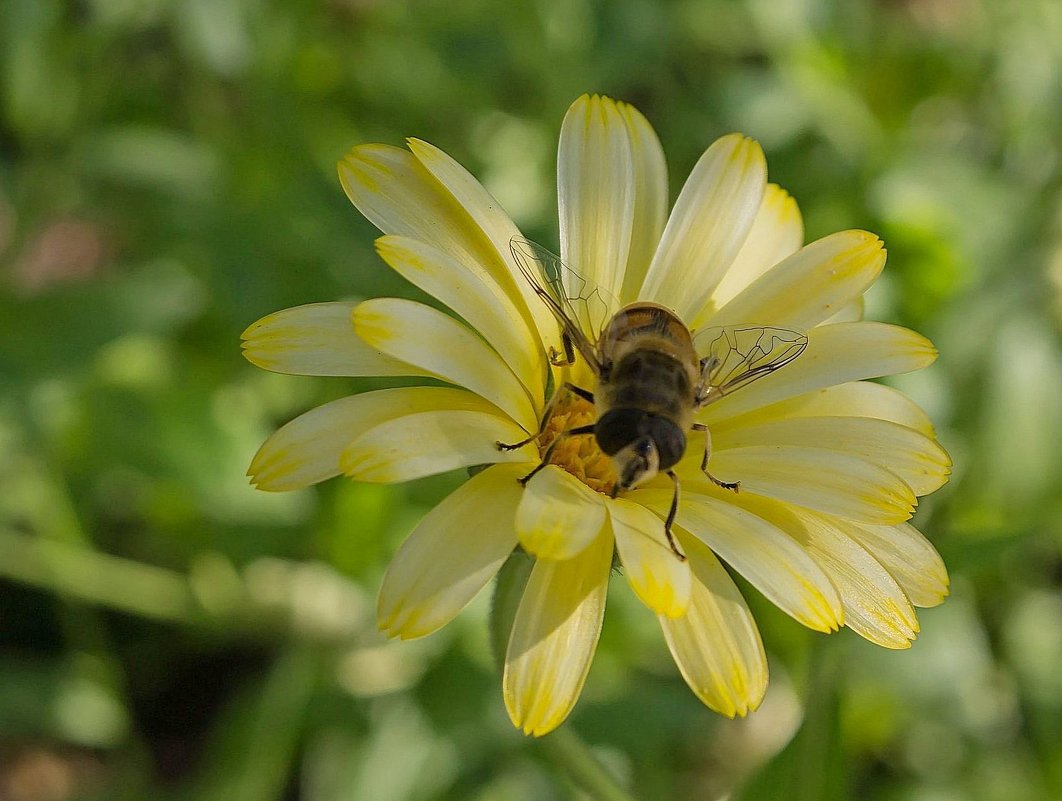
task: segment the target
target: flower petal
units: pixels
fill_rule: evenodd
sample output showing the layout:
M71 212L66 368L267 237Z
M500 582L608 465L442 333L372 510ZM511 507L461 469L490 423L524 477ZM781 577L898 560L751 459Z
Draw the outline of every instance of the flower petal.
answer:
M289 422L272 434L259 449L252 461L248 471L252 484L265 491L285 491L303 488L341 474L340 455L346 446L364 432L385 421L402 416L435 409L490 408L482 399L464 390L440 387L410 387L380 390L342 398L311 410Z
M627 578L635 594L653 611L668 618L676 618L684 615L690 602L691 576L689 564L678 557L666 539L663 521L644 506L622 499L615 499L607 503L617 550Z
M761 499L745 498L742 506L776 525L800 543L823 568L837 589L844 606L845 625L868 640L886 648L901 649L909 648L919 629L917 618L909 600L892 576L869 552L850 536L856 525L840 519Z
M459 165L439 150L423 142L410 140L418 156L406 150L385 145L363 145L354 148L338 165L340 181L348 197L358 210L385 234L395 234L428 243L467 265L480 265L489 272L518 306L522 304L531 316L546 346L562 347L557 322L526 281L521 280L509 249L509 241L520 233L506 217L495 200Z
M819 448L779 446L751 446L712 453L709 466L713 474L726 481L740 481L740 491L769 497L842 517L853 521L878 525L901 523L910 518L917 503L915 493L900 477L864 458L847 453ZM694 474L692 482L711 487L705 478Z
M378 298L358 304L353 317L355 330L362 339L384 353L420 367L435 377L464 387L484 397L508 414L528 432L537 431L539 412L532 403L526 391L509 367L497 353L466 327L446 314L420 303L396 298Z
M530 553L542 559L559 560L571 559L592 543L600 534L605 522L604 496L594 491L558 466L548 465L528 482L520 499L516 514L516 528L521 545Z
M832 324L846 322L855 322L863 320L865 311L865 297L861 295L838 309L829 317L824 320L822 324Z
M761 149L757 142L737 134L731 134L716 141L699 160L682 190L666 226L639 297L658 302L673 309L682 319L691 320L703 307L745 242L759 208L766 186L766 163Z
M943 561L932 544L912 525L904 523L894 526L855 526L849 532L850 536L871 553L892 575L903 589L914 606L931 607L940 604L949 593L949 577Z
M612 538L604 532L577 556L567 561L536 560L515 618L506 655L503 678L503 693L507 710L515 726L534 736L546 734L562 723L573 707L585 681L601 630L612 555Z
M626 124L615 102L608 98L583 95L571 105L562 123L558 151L558 201L560 220L561 258L582 276L614 296L619 295L628 258L634 210L634 171L631 145Z
M712 429L713 446L717 455L727 449L769 445L819 448L853 454L894 472L908 484L919 497L937 490L947 481L951 465L950 457L933 439L910 428L883 420L863 417L838 417L799 417L761 421L750 424L725 424Z
M911 371L927 366L935 360L937 352L930 342L919 334L901 327L875 322L855 322L815 327L807 332L809 342L807 348L795 361L705 408L699 417L707 423L731 417L801 394L847 382Z
M463 467L505 462L533 463L538 452L531 443L513 451L499 450L497 442L517 442L525 438L524 431L483 401L481 409L427 411L387 420L363 432L342 450L339 461L342 471L349 477L357 480L378 483L402 482Z
M836 630L843 621L842 603L835 589L823 571L802 547L775 526L730 502L697 493L684 492L677 519L681 526L703 542L781 609L807 627L824 632ZM628 498L660 511L670 503L670 493L658 490L640 490L629 494Z
M535 331L529 327L519 308L491 275L480 265L462 263L430 245L412 239L387 235L376 240L377 253L397 272L424 291L446 305L465 320L489 342L534 397L543 397L545 392L545 363L544 352Z
M522 491L517 481L525 468L520 465L495 465L472 477L426 515L405 541L391 562L383 581L377 604L379 628L388 635L408 639L430 634L453 619L496 573L517 544L514 523L515 509Z
M710 324L714 326L739 325L772 325L804 331L818 324L861 295L879 275L885 263L883 244L877 236L863 231L852 230L833 234L811 243L767 271L743 290L711 317Z
M883 384L864 381L854 381L817 390L766 406L730 420L721 421L721 425L741 425L782 418L841 416L866 417L890 421L915 430L928 437L935 437L935 430L928 416L915 402L899 391Z
M489 259L478 262L495 280L537 330L545 346L544 353L551 345L560 349L561 342L556 321L547 307L536 297L532 288L519 273L510 249L512 239L521 235L519 230L492 195L462 166L442 150L426 142L412 138L406 142L419 163L457 203L489 242ZM435 245L436 239L428 236L425 242ZM464 262L472 267L477 263Z
M694 328L702 327L716 310L720 308L766 271L800 249L803 243L804 230L801 215L796 202L785 190L775 184L768 184L746 241L714 291L709 302L701 313L694 318Z
M656 249L666 222L669 201L667 168L664 153L656 133L643 115L627 103L616 103L626 123L632 151L634 186L634 214L631 232L629 253L620 298L627 301L636 298Z
M335 376L412 376L425 374L417 368L388 356L371 347L356 335L351 318L356 302L331 302L309 304L282 310L261 318L246 329L242 335L243 355L254 365L273 372L302 375Z
M752 615L738 589L710 549L693 536L680 531L681 543L694 577L689 605L685 615L674 620L660 615L660 623L669 648L683 677L696 696L710 708L729 717L742 716L758 707L766 691L768 676L767 662L761 638Z

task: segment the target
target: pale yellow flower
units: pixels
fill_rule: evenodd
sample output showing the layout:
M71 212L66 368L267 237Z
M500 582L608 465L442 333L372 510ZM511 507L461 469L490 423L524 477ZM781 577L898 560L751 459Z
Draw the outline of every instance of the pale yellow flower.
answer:
M671 499L672 482L662 477L612 500L610 466L590 437L570 438L525 488L516 481L538 465L542 447L555 432L594 421L591 405L572 397L559 402L544 438L513 451L499 451L495 442L517 442L536 432L551 388L565 378L545 355L561 346L557 322L518 271L509 245L519 230L486 190L454 160L426 142L409 139L408 150L380 145L357 146L339 165L340 180L355 207L385 233L376 246L385 263L454 312L452 316L410 300L383 298L356 303L322 303L280 311L253 324L244 335L246 358L266 369L295 374L429 376L453 386L391 388L337 400L297 417L266 440L248 471L259 489L296 490L341 474L369 483L402 481L460 468L487 465L425 517L396 554L379 592L378 625L401 639L427 635L450 621L490 580L518 545L537 558L514 620L503 675L504 700L515 725L538 736L561 724L577 700L597 643L614 558L635 594L658 616L668 647L692 691L711 708L731 717L757 708L767 687L767 665L756 623L720 559L788 614L810 628L827 633L844 625L885 648L907 648L919 629L913 606L934 606L947 595L948 575L934 548L908 521L918 499L947 480L950 464L925 413L897 390L864 380L925 367L936 357L931 343L910 330L862 319L862 295L882 270L886 253L876 235L845 231L804 246L800 211L785 191L768 182L760 145L738 134L721 137L700 157L669 215L665 160L654 130L633 107L585 95L572 105L561 128L558 163L561 256L621 301L652 300L674 309L691 327L737 324L782 327L807 332L809 346L795 362L698 412L713 438L712 473L742 482L738 495L714 486L699 469L701 450L694 438L677 470L683 486L675 533L688 559L680 560L665 540L662 521ZM593 377L577 366L572 375L591 392Z

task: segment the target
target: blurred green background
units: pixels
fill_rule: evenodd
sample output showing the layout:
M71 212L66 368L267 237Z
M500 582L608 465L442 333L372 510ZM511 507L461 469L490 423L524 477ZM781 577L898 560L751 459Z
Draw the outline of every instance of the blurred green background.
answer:
M418 136L444 148L481 178L531 237L556 245L554 154L561 117L575 96L593 90L635 103L658 129L672 172L672 197L701 151L718 135L740 129L763 143L772 176L801 202L809 240L846 227L868 228L886 238L890 263L868 300L868 316L909 325L933 338L942 354L934 368L895 381L931 412L957 465L951 484L923 503L915 520L939 547L953 575L953 597L921 615L922 635L909 652L885 652L846 631L828 638L805 630L750 592L771 660L771 687L762 709L746 721L727 721L701 707L678 677L652 617L615 581L600 650L571 724L639 798L918 801L1062 799L1062 124L1062 4L1049 0L727 1L283 0L2 0L0 29L0 800L185 799L344 801L582 799L542 744L522 738L506 720L487 644L484 598L438 635L413 643L387 643L374 631L373 601L383 568L403 536L462 476L384 488L334 480L312 490L276 497L251 490L243 474L258 444L279 424L321 402L384 382L276 376L253 368L239 357L239 331L263 314L304 302L413 293L373 255L374 231L344 199L333 165L353 144Z

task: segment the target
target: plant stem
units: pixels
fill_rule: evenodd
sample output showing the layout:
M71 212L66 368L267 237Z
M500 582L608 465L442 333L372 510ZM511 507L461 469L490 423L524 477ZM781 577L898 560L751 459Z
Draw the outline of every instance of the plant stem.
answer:
M593 753L590 747L569 727L563 727L542 738L539 742L551 761L563 768L575 784L597 801L636 801L635 797L628 793L607 770Z

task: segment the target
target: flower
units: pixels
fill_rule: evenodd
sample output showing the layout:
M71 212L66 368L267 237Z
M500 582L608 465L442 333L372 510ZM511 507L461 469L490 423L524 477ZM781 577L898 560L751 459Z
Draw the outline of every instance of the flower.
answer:
M309 375L429 376L450 385L383 389L337 400L307 412L273 433L255 457L248 472L258 489L295 490L341 474L367 482L398 482L464 467L487 465L423 518L392 560L378 598L378 626L390 636L417 638L444 626L486 585L518 545L536 558L514 620L504 665L503 696L514 725L541 736L563 722L577 700L597 643L614 558L637 596L658 616L667 643L689 688L709 707L731 717L757 708L767 687L767 666L762 642L748 607L720 559L799 623L825 633L845 626L888 648L907 648L919 629L913 606L935 606L947 593L947 570L929 542L908 522L918 499L946 482L950 464L925 413L902 393L869 379L925 367L936 358L932 344L911 330L862 319L862 296L884 267L885 250L874 234L846 230L804 246L801 216L791 196L766 180L765 158L757 142L736 134L720 138L701 156L668 216L665 158L646 118L626 104L584 95L571 106L562 125L557 162L562 259L624 302L649 299L673 309L692 329L736 323L807 331L808 347L796 361L697 412L713 441L710 466L715 475L741 480L739 494L715 486L700 470L701 447L691 444L677 470L683 488L674 531L685 561L666 542L663 523L674 490L665 476L612 498L613 467L589 436L565 439L525 488L517 481L536 467L557 432L594 422L594 408L576 395L559 398L539 438L507 452L495 443L516 443L538 432L550 389L568 378L592 392L594 377L581 362L568 374L547 356L563 350L557 321L518 271L509 244L521 233L488 192L459 164L431 144L411 138L407 148L359 145L338 165L342 186L357 209L384 232L376 247L386 264L455 313L398 298L308 305L278 312L254 323L244 334L246 358L268 370Z

